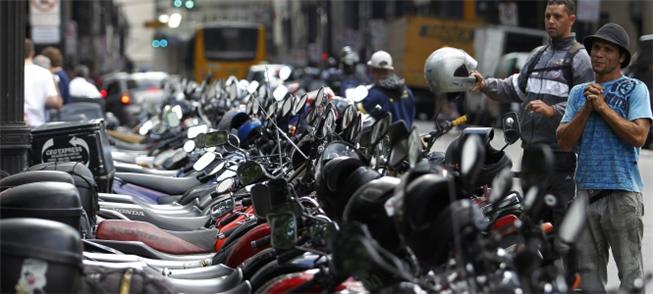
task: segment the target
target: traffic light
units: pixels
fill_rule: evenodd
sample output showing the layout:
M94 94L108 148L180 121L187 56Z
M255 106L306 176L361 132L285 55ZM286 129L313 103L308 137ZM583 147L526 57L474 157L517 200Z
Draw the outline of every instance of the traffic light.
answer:
M156 39L152 40L151 45L154 48L164 48L168 46L168 41L166 38L162 38L160 39Z

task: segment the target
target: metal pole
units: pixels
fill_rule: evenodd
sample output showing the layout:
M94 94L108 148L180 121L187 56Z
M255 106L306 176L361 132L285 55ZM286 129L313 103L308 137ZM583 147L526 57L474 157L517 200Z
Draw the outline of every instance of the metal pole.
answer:
M0 69L0 125L0 169L11 174L22 171L28 162L28 152L31 147L31 137L30 128L24 123L24 45L26 21L27 1L23 0L15 1L0 1Z

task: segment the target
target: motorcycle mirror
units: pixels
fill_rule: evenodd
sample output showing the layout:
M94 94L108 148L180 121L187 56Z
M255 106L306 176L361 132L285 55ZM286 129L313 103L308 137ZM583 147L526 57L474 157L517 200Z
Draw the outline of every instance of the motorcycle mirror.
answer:
M168 111L164 113L164 116L166 124L171 127L176 127L180 125L180 121L178 116L177 113L173 112L172 110L168 110Z
M325 98L325 92L324 87L323 87L318 90L315 100L314 107L315 108L316 108L326 103Z
M357 103L362 101L368 96L369 92L367 86L363 85L359 85L359 86L345 90L345 97Z
M309 236L311 240L311 244L317 245L330 251L330 245L329 241L333 239L338 229L336 224L327 217L323 215L318 215L310 219L314 222L309 226Z
M370 146L374 146L387 132L391 121L391 114L387 113L380 119L376 121L372 127L371 131L370 142Z
M176 105L170 110L173 112L177 115L178 120L181 120L182 116L183 118L183 113L180 105Z
M489 199L489 203L496 203L500 201L509 194L512 189L513 183L513 177L512 172L509 168L505 168L493 179L491 188L492 190Z
M291 115L297 115L303 108L308 98L308 94L303 94L299 99L294 105L291 113L293 114Z
M259 113L261 100L255 96L252 96L251 102L252 104L252 114L256 114L255 115Z
M189 153L196 149L196 144L194 140L190 140L186 141L183 147L184 151L187 151L185 152Z
M190 139L196 138L198 134L203 133L207 133L208 131L208 125L199 125L195 126L188 128L187 133L187 138Z
M356 114L352 123L350 123L347 139L350 143L354 144L358 143L362 127L361 117L361 113L356 113Z
M404 122L402 121L396 121L390 125L388 132L390 141L390 153L388 159L388 166L394 168L398 167L403 160L407 158L408 154L408 142L409 132Z
M258 81L254 80L252 81L251 81L247 87L247 92L251 94L255 92L259 86L260 85Z
M265 84L260 84L258 88L258 95L259 99L264 100L267 98L267 89Z
M214 161L216 157L215 153L211 152L207 152L203 155L194 163L192 168L196 171L201 171Z
M233 198L229 196L225 196L218 199L218 200L214 201L214 203L211 207L211 214L212 218L216 219L221 217L234 210L235 204L235 202Z
M341 130L345 130L351 123L353 121L357 111L354 105L348 105L343 113L341 121Z
M415 167L419 161L422 157L423 151L423 143L416 128L417 127L413 127L409 135L408 142L408 161L411 168Z
M277 101L278 102L283 100L289 92L288 88L287 87L283 85L279 85L273 92L273 96L276 102Z
M566 244L574 244L585 224L586 214L589 205L589 201L586 193L580 193L575 198L569 208L560 226L558 237Z
M524 192L526 192L532 188L537 187L539 191L544 191L549 177L551 176L554 166L553 152L547 145L538 145L533 147L525 149L522 159L520 178L521 185Z
M279 71L279 78L283 81L284 81L288 80L292 72L291 68L287 66L283 66Z
M285 212L281 213L271 213L267 214L267 220L271 229L271 244L273 248L283 250L288 250L295 247L297 236L297 225L295 215L290 212Z
M267 119L271 119L274 117L276 110L277 106L275 101L272 101L269 105L267 109Z
M147 120L139 129L139 134L143 136L147 135L154 125L154 122L151 120Z
M513 112L505 114L502 119L502 124L504 135L505 142L509 145L514 143L520 138L521 134L521 129L519 119L517 114Z
M478 176L483 166L485 158L485 149L483 143L478 135L471 135L464 137L464 139L460 161L460 170L463 181L467 189L473 188L475 180Z
M265 217L269 212L271 207L270 194L271 194L268 186L263 184L255 184L250 190L251 195L252 199L252 204L254 208L254 213L257 218L261 219L265 219Z
M226 161L223 161L219 163L207 174L209 175L213 175L220 171L224 168L225 164Z
M224 180L229 178L233 178L236 176L236 172L229 168L228 168L217 177L217 181L220 182Z
M257 102L253 101L253 96L250 95L247 103L246 106L245 112L250 115L253 115L253 105Z
M216 187L216 192L219 194L223 194L231 190L235 183L235 179L233 178L226 178L219 182L219 183Z
M242 187L243 186L247 186L251 184L255 183L266 177L265 172L260 164L256 162L252 161L248 161L239 165L239 166L236 172Z
M283 102L281 109L281 116L284 117L288 116L290 113L293 107L293 96L292 95L287 97L286 98Z
M238 136L234 134L230 133L228 135L228 139L227 141L230 146L235 147L239 147L240 145L240 140Z
M208 133L205 134L204 139L204 143L203 147L211 147L220 146L226 144L228 141L229 134L227 131L221 130L220 131L216 131Z
M329 132L332 128L332 125L335 119L335 115L333 111L333 106L332 104L328 104L319 120L318 127L316 130L316 136L319 138L324 138Z

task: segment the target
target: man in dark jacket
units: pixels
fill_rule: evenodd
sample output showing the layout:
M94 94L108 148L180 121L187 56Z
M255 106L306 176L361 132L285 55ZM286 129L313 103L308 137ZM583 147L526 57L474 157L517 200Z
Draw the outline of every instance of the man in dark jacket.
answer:
M411 90L405 84L404 80L400 78L395 74L392 62L392 58L389 53L380 50L375 52L371 57L367 64L369 68L374 84L369 90L368 96L361 102L357 104L358 108L361 112L368 113L376 119L380 119L387 112L391 113L393 122L400 120L404 121L407 127L411 128L415 115L415 100ZM377 104L381 109L376 108Z
M576 157L574 150L564 151L557 145L556 130L565 111L569 90L575 85L593 80L593 74L589 56L581 44L576 41L571 29L576 19L574 2L570 0L549 0L545 12L545 26L550 39L548 44L535 50L519 73L502 80L491 78L485 79L477 72L472 73L478 78L476 88L492 99L502 102L522 102L521 120L522 136L522 147L526 149L535 144L545 144L551 147L555 154L556 173L549 179L548 188L545 193L557 196L558 200L550 216L545 219L553 222L554 227L560 224L568 203L574 197L575 185L573 180L576 163Z

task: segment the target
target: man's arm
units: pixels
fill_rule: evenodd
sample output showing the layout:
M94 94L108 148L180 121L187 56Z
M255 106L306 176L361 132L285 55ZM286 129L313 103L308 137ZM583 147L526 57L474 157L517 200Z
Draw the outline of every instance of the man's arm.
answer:
M633 91L629 100L629 111L634 112L641 111L642 115L638 114L632 118L624 118L616 112L606 103L601 86L597 84L591 84L588 88L588 100L592 103L594 108L609 126L616 135L630 144L635 147L640 147L645 144L651 123L651 114L650 105L648 101L648 94L645 87L638 85L639 89L643 89L646 91ZM647 107L643 111L637 108Z
M56 85L53 77L50 81L51 82L46 83L46 106L58 109L60 109L63 104L63 101L61 95L60 95Z
M594 73L591 66L591 60L586 50L581 48L575 55L572 64L572 68L573 76L571 82L573 86L580 84L589 82L594 80ZM552 106L554 111L555 111L554 115L556 115L560 118L564 115L567 105L567 101L563 101Z
M560 125L557 130L556 133L558 144L563 150L570 150L579 143L580 140L587 121L593 109L592 103L585 102L580 109L576 109L574 101L574 99L579 99L578 94L582 89L577 86L572 89L569 94L569 103Z

